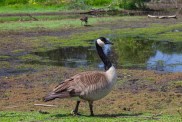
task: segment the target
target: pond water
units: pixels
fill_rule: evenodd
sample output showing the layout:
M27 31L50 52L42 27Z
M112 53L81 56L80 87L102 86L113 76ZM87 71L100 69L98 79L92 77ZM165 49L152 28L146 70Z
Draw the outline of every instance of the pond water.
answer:
M182 43L162 42L161 42L156 45L155 46L155 54L148 59L147 64L147 69L152 69L161 71L174 72L182 72Z
M100 60L97 54L96 50L94 46L92 47L84 47L81 46L77 47L66 47L53 50L46 52L35 52L36 55L41 56L45 58L49 59L51 60L47 63L45 64L56 65L62 66L75 68L78 67L83 67L92 66L97 67L97 66L100 61Z
M104 51L110 58L111 60L117 68L141 68L151 70L163 71L168 72L182 72L182 43L176 42L176 43L165 41L157 42L153 41L141 40L134 40L136 41L129 40L128 42L118 41L114 42L114 46L110 47L111 46L105 46ZM96 49L94 44L93 42L93 46L87 47L66 47L53 50L46 52L35 52L34 54L42 57L45 59L49 59L48 65L56 65L68 67L88 67L88 66L100 68L102 69L104 67L102 62L97 54Z

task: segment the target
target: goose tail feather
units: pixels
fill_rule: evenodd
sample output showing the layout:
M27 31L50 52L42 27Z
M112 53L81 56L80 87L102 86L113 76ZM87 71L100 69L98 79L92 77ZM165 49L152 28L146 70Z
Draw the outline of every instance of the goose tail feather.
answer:
M57 98L61 98L59 99L65 98L69 98L70 96L70 94L68 93L52 93L48 95L43 98L44 103L45 102L53 100Z

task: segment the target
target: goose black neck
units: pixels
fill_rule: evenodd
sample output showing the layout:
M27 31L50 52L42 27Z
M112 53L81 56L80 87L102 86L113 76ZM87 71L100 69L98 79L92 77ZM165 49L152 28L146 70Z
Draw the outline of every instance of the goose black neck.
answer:
M103 62L104 63L104 67L106 71L112 66L112 64L108 58L103 51L102 47L100 47L96 42L96 47L98 54Z

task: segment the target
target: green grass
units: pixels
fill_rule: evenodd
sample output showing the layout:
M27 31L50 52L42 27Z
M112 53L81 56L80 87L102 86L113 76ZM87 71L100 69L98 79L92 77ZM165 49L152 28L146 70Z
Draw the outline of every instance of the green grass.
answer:
M44 29L53 30L63 28L63 29L70 28L82 27L81 24L80 20L78 18L76 19L68 19L56 20L52 20L46 21L48 20L32 21L15 21L4 23L0 23L0 27L1 31L14 31L14 30L18 31L22 30L20 31L28 31L32 30L33 31L39 29L43 30ZM107 17L103 17L101 18L90 18L89 21L89 25L93 25L96 24L100 22L106 22L110 21L108 22L116 21L122 18L118 17L111 17L113 18Z
M10 56L6 55L0 55L0 60L4 60L10 58Z
M141 114L124 113L113 115L100 115L93 117L91 117L87 115L77 116L73 116L65 112L60 111L62 112L61 113L57 113L55 112L48 114L43 114L39 112L0 112L0 121L3 122L17 122L22 121L26 122L35 121L54 122L75 122L79 121L80 122L94 122L92 121L99 122L132 122L136 121L145 122L180 122L181 120L180 116L178 115L162 115L144 114L139 115Z
M50 4L39 3L29 4L15 4L5 5L1 5L1 2L0 5L0 14L15 13L32 13L39 12L37 13L52 12L67 11L74 11L76 8L77 12L78 10L82 11L82 9L86 10L90 10L90 8L103 8L103 6L108 5L110 5L109 4L111 0L96 0L92 1L91 0L87 0L88 5L84 4L83 4L82 0L80 3L79 1L75 3L72 2L68 3L62 3L58 4L54 3ZM105 1L106 1L108 2L106 3ZM115 6L114 6L112 7L117 7Z
M128 28L119 30L119 29L116 31L115 35L120 35L115 37L119 38L117 37L119 37L124 39L129 38L144 39L160 41L164 40L167 41L182 41L182 32L173 32L174 29L180 30L182 27L182 23L178 23L180 24L172 24L167 26L165 25L159 25L159 23L156 27L156 25L151 25L150 27L138 28Z
M72 1L68 0L1 0L0 3L0 13L23 13L44 12L53 12L62 10L66 11L75 10L73 9L79 10L84 9L84 10L97 7L102 7L110 5L113 1L111 0L87 0L81 1L83 0L76 0ZM113 7L118 6L114 4Z
M33 31L37 29L57 29L62 27L62 28L64 27L65 28L78 27L80 25L80 21L76 20L78 21L69 20L65 21L66 20L62 21L58 21L54 20L56 21L43 21L45 22L40 21L26 22L11 22L6 25L4 24L5 25L1 24L0 27L0 29L3 31L8 31L15 30L19 31L20 30L33 30Z
M112 3L112 0L93 0L95 1L91 0L85 0L85 3L89 5L100 6L104 5L108 5L108 4Z
M43 15L33 16L34 17L40 21L57 20L61 20L69 18L72 19L76 19L77 18L78 20L78 14L70 14L66 15L68 14L62 14L64 15L59 16L61 15L46 15L48 16ZM23 21L21 22L26 21L32 21L33 19L28 16L11 16L9 17L0 17L0 22L7 22L5 23L10 22L16 21L14 22Z
M19 19L15 17L9 18L3 18L9 21L8 22L0 23L0 28L1 32L18 31L28 31L47 30L68 29L71 28L81 28L82 27L79 18L74 18L74 15L72 19L63 19L58 17L60 16L54 16L54 18L48 17L47 19L45 16L41 16L40 18L39 16L39 21L13 21ZM172 24L167 26L165 25L158 25L160 24L154 25L149 26L151 27L137 28L127 28L115 30L114 32L109 30L106 28L100 27L100 29L104 31L100 32L98 31L96 32L102 34L100 35L105 35L105 30L110 31L110 34L115 34L118 38L118 34L120 38L140 38L154 40L181 41L182 39L182 32L176 32L172 31L175 29L179 29L179 31L182 27L181 23L177 24ZM120 21L124 21L129 23L131 21L139 21L145 17L102 17L100 18L89 18L89 25L91 25L94 27L98 25L96 24L108 24L114 22ZM90 33L92 34L87 33L88 35L86 36L93 35L91 31Z
M57 6L56 5L52 6L48 6L42 5L35 4L37 5L26 4L22 5L24 4L14 4L16 5L1 6L0 7L0 12L1 14L14 13L28 13L43 12L53 12L57 11L57 12L61 10L63 10L67 11L68 10L64 7L66 6L59 6L61 5Z
M10 63L6 61L1 61L0 66L0 68L10 68L11 67L11 63Z

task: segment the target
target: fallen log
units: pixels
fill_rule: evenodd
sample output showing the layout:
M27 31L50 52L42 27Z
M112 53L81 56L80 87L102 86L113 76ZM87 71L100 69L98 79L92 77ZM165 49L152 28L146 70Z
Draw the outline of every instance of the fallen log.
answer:
M164 19L173 18L177 19L177 15L165 16L160 16L148 15L149 18L153 18Z

